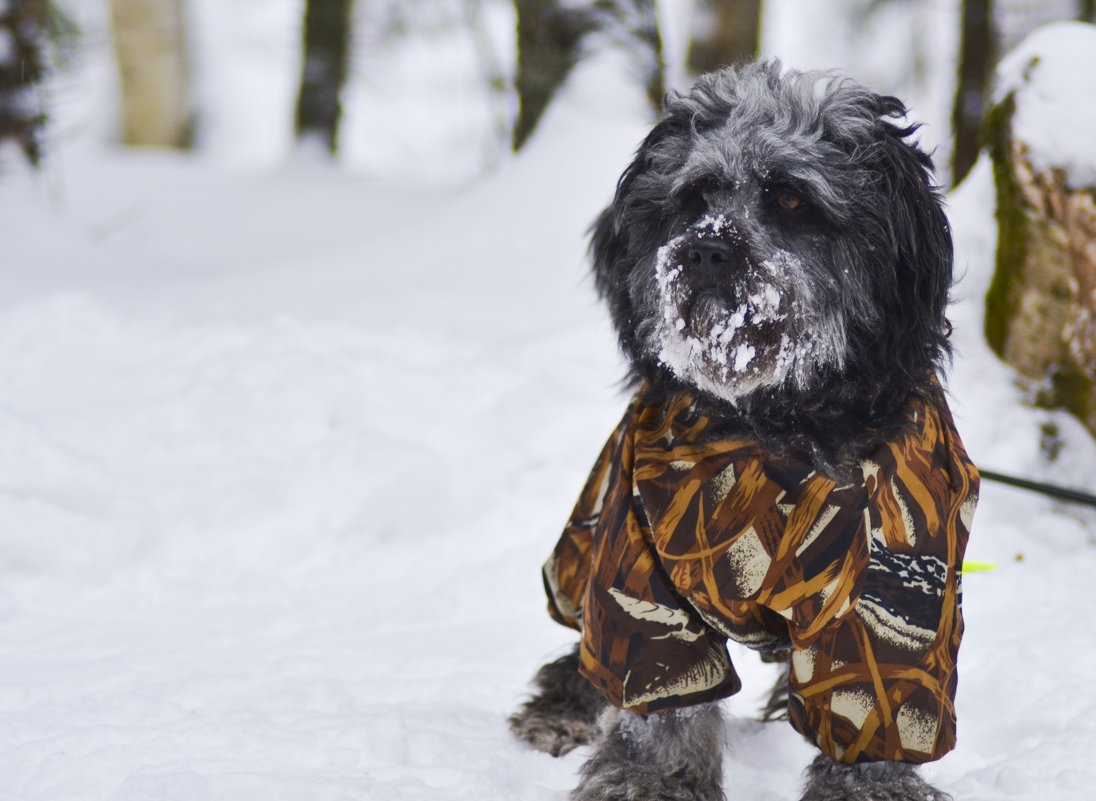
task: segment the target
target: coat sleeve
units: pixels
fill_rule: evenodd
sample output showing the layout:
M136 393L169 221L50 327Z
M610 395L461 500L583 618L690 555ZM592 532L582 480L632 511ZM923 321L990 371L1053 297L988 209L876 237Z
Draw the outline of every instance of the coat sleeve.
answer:
M592 469L555 549L542 569L550 616L558 623L582 631L582 601L585 595L591 572L594 534L600 520L605 498L611 484L616 454L619 450L631 413L631 408L605 444Z

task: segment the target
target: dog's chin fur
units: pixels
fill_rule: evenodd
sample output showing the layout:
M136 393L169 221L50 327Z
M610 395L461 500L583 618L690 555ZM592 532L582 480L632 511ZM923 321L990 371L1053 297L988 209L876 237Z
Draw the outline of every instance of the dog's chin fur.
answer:
M770 258L760 262L747 261L738 266L739 276L722 291L690 281L687 248L691 236L684 234L673 238L658 251L654 268L658 314L640 323L638 340L644 353L650 354L680 380L733 405L762 388L778 389L786 384L795 389L809 389L815 373L822 369L841 370L847 345L844 332L843 310L815 292L801 260L793 251L774 249ZM695 227L698 241L734 234L733 224L723 217L705 216Z
M657 392L693 391L717 423L712 433L751 436L769 450L802 452L824 470L840 472L870 448L901 433L911 393L931 403L938 399L935 378L950 357L945 313L952 276L952 242L940 199L930 179L931 161L910 139L917 127L900 122L906 111L901 102L823 73L786 71L775 61L704 75L688 93L668 98L665 117L646 138L620 180L613 201L595 223L591 245L597 289L607 301L634 382L646 381ZM721 247L719 264L702 263L696 252L715 241Z

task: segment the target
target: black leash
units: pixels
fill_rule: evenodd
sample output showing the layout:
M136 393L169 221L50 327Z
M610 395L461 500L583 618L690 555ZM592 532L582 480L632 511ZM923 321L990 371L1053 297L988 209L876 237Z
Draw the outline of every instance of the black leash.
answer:
M979 469L982 478L1015 487L1041 493L1058 499L1089 506L1096 507L1096 495L1089 494L1081 491L1007 475L988 470Z

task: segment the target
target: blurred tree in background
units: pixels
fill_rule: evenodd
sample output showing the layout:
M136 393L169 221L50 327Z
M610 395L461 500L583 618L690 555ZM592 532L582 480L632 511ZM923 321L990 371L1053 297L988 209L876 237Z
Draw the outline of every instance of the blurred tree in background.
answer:
M690 32L687 65L689 73L697 75L717 69L725 65L743 63L757 58L760 51L760 35L762 4L761 0L697 0Z
M585 49L594 34L598 34L604 43L625 48L640 67L648 97L657 108L665 91L661 39L656 18L654 0L597 0L591 3L579 4L557 0L514 0L517 17L517 71L515 82L519 103L519 113L513 132L513 149L518 150L525 144L557 91L580 59L588 54Z
M305 5L303 45L304 49L302 73L296 113L296 133L302 139L314 134L319 137L328 151L334 155L337 148L339 123L342 110L340 96L347 74L352 0L307 0Z
M128 146L186 148L191 142L191 110L182 0L111 0L115 49L121 84L122 139Z
M1096 20L1096 0L952 0L928 5L916 0L820 0L799 7L798 0L417 0L297 0L268 5L262 0L233 0L232 10L218 0L0 0L0 139L14 142L34 161L42 153L45 94L42 82L57 49L49 39L50 9L56 6L98 25L92 7L105 10L117 65L121 139L127 144L178 148L194 141L203 113L215 121L197 132L223 138L235 134L255 102L246 97L227 115L224 85L247 86L249 65L225 77L223 57L234 57L229 40L255 51L265 48L266 68L280 57L270 55L286 41L271 42L271 32L299 26L298 52L281 54L286 74L273 83L286 100L267 104L282 116L264 120L268 130L285 125L279 148L296 139L318 138L328 151L358 163L396 165L433 146L424 169L445 161L445 148L464 147L468 176L488 168L525 144L578 63L617 49L656 108L665 88L661 23L670 25L673 76L688 76L752 58L761 51L761 33L786 51L805 40L820 66L838 67L883 92L898 94L911 103L944 160L952 162L952 186L962 180L980 151L988 85L997 57L1038 25L1066 18ZM257 30L218 34L212 48L209 19L261 22ZM954 43L944 36L949 16L957 36ZM426 78L435 59L444 79ZM281 89L288 81L296 91L295 99ZM797 63L796 52L784 52L788 62ZM386 137L376 132L387 125L394 132ZM94 45L102 28L87 35ZM797 29L794 37L772 33Z
M992 72L997 59L997 44L994 26L994 0L962 0L961 8L959 73L952 118L954 145L952 152L952 186L958 185L974 165L983 144L982 130Z
M0 0L0 141L13 140L32 163L37 164L41 156L44 123L46 119L40 92L40 85L45 73L44 54L44 37L46 5L44 0Z
M513 132L513 147L516 151L523 146L532 133L555 93L564 82L579 59L581 41L596 29L595 21L587 8L568 8L556 0L515 0L517 19L517 71L515 83L519 101L519 113Z

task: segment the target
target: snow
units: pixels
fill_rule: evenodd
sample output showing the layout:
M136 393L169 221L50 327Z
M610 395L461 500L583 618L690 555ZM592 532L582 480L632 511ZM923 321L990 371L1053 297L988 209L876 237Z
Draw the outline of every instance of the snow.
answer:
M0 28L0 65L9 68L14 65L18 52L18 47L13 34L8 28ZM5 10L0 5L0 14Z
M1077 22L1060 22L1038 30L1004 58L999 67L995 95L998 102L1010 93L1015 93L1016 107L1013 123L1013 135L1027 146L1032 165L1040 171L1056 167L1064 170L1072 188L1096 186L1096 161L1093 157L1093 141L1096 136L1096 106L1087 101L1096 96L1096 26Z
M296 0L267 0L263 3L214 0L187 0L186 7L189 42L188 52L199 144L210 158L235 169L254 170L276 166L291 149L296 98L301 72L301 3Z
M742 343L737 348L735 352L735 357L732 369L737 373L742 373L749 365L755 354L755 348L747 343Z
M117 151L95 143L108 126L97 120L63 125L62 148L36 177L10 159L0 177L4 266L0 289L0 801L272 801L565 798L588 749L555 760L513 742L504 723L538 664L568 647L572 635L546 616L538 573L602 444L623 411L616 343L586 275L584 233L650 123L639 90L612 61L594 61L576 75L581 87L552 110L526 152L481 180L448 189L366 178L300 157L273 169L240 171L227 150L185 156ZM968 556L1001 567L965 577L966 636L960 657L959 748L924 773L958 799L1082 800L1095 784L1096 698L1089 690L1096 626L1086 608L1096 561L1091 513L986 482ZM949 379L957 421L971 454L980 465L1092 490L1096 446L1070 417L1026 408L1010 374L981 343L981 301L993 265L992 175L983 161L950 200L961 279L953 314L959 354ZM774 671L737 645L732 654L747 689L731 701L725 787L729 798L793 799L812 750L786 725L752 721ZM62 112L73 120L106 92L104 80ZM1051 424L1064 444L1054 462L1039 447ZM88 61L92 76L104 77L101 59ZM260 151L277 150L260 132Z

